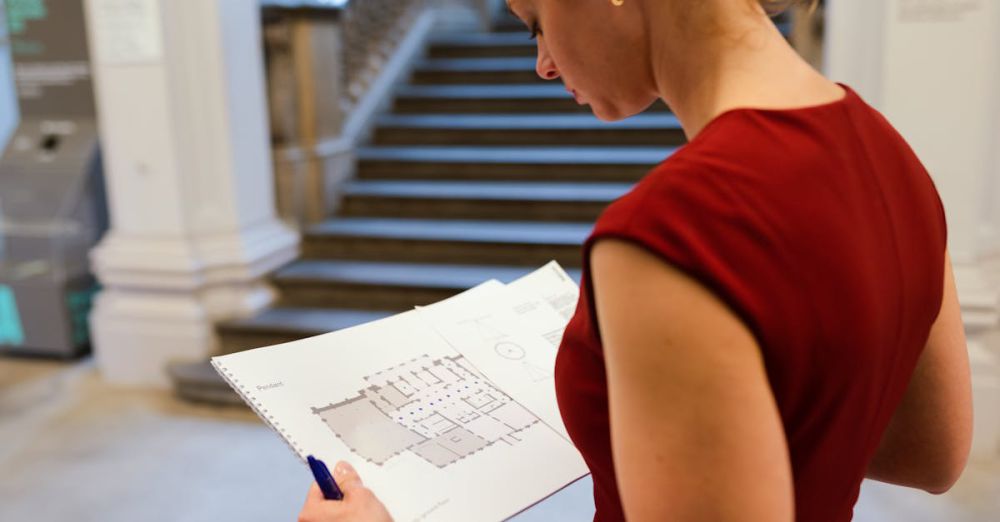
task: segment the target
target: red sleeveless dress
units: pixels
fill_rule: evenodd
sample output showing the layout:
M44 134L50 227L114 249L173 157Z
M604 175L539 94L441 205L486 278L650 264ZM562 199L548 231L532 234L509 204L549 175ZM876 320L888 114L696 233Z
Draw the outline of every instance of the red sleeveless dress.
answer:
M798 522L850 521L862 480L887 425L906 388L942 302L946 221L933 181L908 145L886 120L846 85L842 100L812 107L782 110L736 109L721 114L688 144L679 149L603 212L584 246L580 300L562 341L556 364L556 392L565 425L593 474L597 522L624 520L614 472L609 433L608 392L589 270L589 252L597 240L614 237L638 244L699 281L727 304L756 336L781 416L793 468L796 514Z

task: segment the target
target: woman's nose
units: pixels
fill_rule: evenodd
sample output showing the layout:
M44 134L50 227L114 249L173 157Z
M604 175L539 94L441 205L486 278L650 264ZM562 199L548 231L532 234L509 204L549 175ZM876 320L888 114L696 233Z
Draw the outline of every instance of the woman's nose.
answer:
M538 44L538 54L536 64L536 74L544 80L554 80L559 78L559 72L547 51L541 43Z

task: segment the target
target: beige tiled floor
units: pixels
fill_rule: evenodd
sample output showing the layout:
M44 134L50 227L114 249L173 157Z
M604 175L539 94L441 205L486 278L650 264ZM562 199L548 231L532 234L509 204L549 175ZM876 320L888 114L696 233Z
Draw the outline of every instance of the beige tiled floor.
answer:
M247 411L188 405L165 393L115 389L101 382L91 362L69 364L0 359L0 521L63 522L133 522L264 521L293 520L311 478L308 473L279 438ZM865 485L854 519L860 522L906 521L911 522L971 522L1000 520L1000 462L972 465L955 490L941 497L873 483Z

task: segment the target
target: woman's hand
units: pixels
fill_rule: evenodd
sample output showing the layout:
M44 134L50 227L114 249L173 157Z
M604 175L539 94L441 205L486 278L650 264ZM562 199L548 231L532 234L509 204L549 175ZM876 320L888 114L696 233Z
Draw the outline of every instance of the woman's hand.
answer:
M332 501L326 500L317 484L313 482L302 510L298 518L298 522L392 522L392 518L384 506L378 499L373 492L364 486L359 475L348 463L341 461L334 468L333 475L344 496L342 501Z

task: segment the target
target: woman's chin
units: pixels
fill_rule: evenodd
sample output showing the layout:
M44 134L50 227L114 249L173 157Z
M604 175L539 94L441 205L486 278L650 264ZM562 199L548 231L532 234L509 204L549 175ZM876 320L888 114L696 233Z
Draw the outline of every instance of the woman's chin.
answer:
M595 117L604 122L615 122L620 121L644 112L656 101L654 99L647 103L631 103L626 106L621 104L603 103L588 103Z
M603 104L598 104L589 104L592 112L596 118L604 122L610 123L613 122L620 121L630 116L630 114L626 114L614 107Z
M623 120L631 115L629 115L613 109L609 110L606 106L598 105L590 105L590 111L594 113L594 117L606 123L612 123Z

